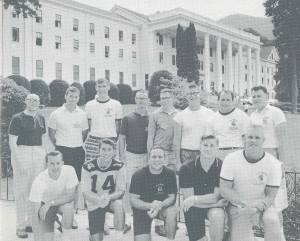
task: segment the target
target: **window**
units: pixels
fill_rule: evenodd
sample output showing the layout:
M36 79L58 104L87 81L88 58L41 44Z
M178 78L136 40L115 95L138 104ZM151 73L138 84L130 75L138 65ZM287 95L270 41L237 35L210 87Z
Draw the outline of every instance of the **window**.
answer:
M55 48L57 49L61 49L61 37L59 36L55 36Z
M94 67L90 67L90 80L96 81L95 80L95 68Z
M123 49L119 49L119 58L122 59L123 59Z
M163 45L163 35L162 35L159 33L157 33L157 43L158 41L159 45Z
M12 74L18 74L16 75L20 74L20 58L18 57L12 57Z
M36 77L43 77L43 61L41 60L36 60Z
M222 74L225 74L225 67L226 66L222 65Z
M201 90L204 90L204 81L200 79L199 84Z
M245 81L247 81L247 74L245 74Z
M200 45L197 44L197 54L200 54Z
M203 61L200 61L200 70L204 70L204 66Z
M109 46L105 46L105 57L108 58L109 58L109 53L110 51Z
M15 18L19 18L19 14L16 13L18 12L13 11L12 13L12 17Z
M77 65L73 65L73 78L74 82L79 82L79 66Z
M263 65L261 68L263 74L264 70Z
M17 42L19 42L19 28L14 28L13 26L12 31L12 41Z
M135 59L136 59L136 52L134 51L132 51L132 58Z
M57 63L55 64L56 74L56 79L61 80L62 78L62 63Z
M124 73L123 72L119 72L119 83L122 84L124 83Z
M136 43L136 34L132 34L132 44L135 45Z
M110 70L105 70L105 79L109 80L110 82Z
M123 41L123 31L121 30L119 30L119 41Z
M132 87L136 87L137 84L136 79L136 74L132 74Z
M55 27L59 27L60 29L61 25L61 15L57 14L56 13L55 26Z
M269 67L267 67L267 73L269 73Z
M36 12L37 16L35 17L36 19L36 23L42 23L42 11L41 10L37 10Z
M109 27L105 27L105 38L109 39Z
M203 47L200 47L199 45L199 51L202 56L203 54Z
M77 19L73 19L73 31L74 31L78 32L79 30L79 20Z
M95 27L94 23L90 23L89 26L90 35L94 35L95 31Z
M213 72L213 63L210 63L210 72Z
M149 74L145 74L145 89L148 90L149 88Z
M73 50L74 52L78 52L79 50L79 40L74 39L73 42Z
M95 43L90 43L90 53L95 53Z
M213 50L214 49L210 48L210 57L213 57Z
M211 81L210 84L210 90L213 91L215 90L215 85L213 81Z
M174 55L172 55L172 65L176 65L176 56Z
M225 56L225 52L223 51L222 50L221 55L222 60L224 60Z
M163 63L163 53L161 51L159 54L159 62L162 63Z
M268 77L267 79L267 83L269 86L270 82L270 81Z
M247 65L245 65L245 69L247 69Z
M174 38L172 38L172 48L176 48L176 39Z
M38 32L36 34L36 45L38 46L42 46L42 33Z
M264 78L262 76L262 84L264 84Z

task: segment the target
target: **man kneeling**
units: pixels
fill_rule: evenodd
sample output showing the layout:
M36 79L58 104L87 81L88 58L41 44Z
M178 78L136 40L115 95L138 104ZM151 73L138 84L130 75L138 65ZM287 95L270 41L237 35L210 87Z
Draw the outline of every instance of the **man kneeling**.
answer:
M205 135L201 137L200 150L200 155L193 161L183 164L180 170L179 179L179 183L184 200L182 206L185 216L185 223L187 228L189 239L191 241L202 241L207 240L205 233L205 219L209 220L211 225L210 232L210 240L215 241L222 241L223 236L225 213L224 206L227 206L227 201L221 198L219 191L219 183L222 161L216 157L218 148L218 139L213 135Z
M125 220L125 213L123 207L122 196L123 198L126 188L126 173L124 164L113 159L116 146L113 140L107 139L100 140L99 158L97 159L91 160L85 163L82 168L82 175L81 182L83 195L87 202L89 226L91 238L92 241L102 241L103 237L105 220L105 215L107 211L112 211L114 214L114 226L117 231L118 239L122 237Z
M176 201L177 185L176 180L176 176L174 171L164 166L164 150L158 147L151 148L149 155L149 165L140 169L133 174L130 187L130 202L132 206L133 213L134 235L134 241L151 241L151 227L152 219L156 217L165 220L166 235L167 239L174 240L176 232L177 222L177 209L174 205Z
M55 151L47 154L46 159L47 169L41 172L35 179L32 185L29 199L32 204L32 218L34 237L34 241L50 241L54 240L54 223L58 213L62 214L62 228L64 240L70 240L70 233L72 225L74 212L74 206L73 202L75 197L76 186L78 185L78 179L75 170L72 166L64 165L61 152Z

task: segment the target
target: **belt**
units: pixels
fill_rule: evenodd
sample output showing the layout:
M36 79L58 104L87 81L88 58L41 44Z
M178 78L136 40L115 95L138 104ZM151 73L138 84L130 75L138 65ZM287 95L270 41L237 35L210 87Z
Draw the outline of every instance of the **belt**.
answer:
M242 147L226 147L224 148L219 148L219 150L227 150L238 149L242 149Z

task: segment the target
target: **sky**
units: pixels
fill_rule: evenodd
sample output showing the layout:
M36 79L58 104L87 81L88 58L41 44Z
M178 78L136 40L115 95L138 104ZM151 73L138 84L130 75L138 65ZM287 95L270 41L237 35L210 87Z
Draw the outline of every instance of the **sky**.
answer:
M211 19L216 20L232 14L243 14L256 17L265 17L265 10L262 3L266 0L73 0L78 2L105 10L109 11L114 5L118 5L143 14L147 15L155 13L158 11L165 11L180 7L185 9L196 13L204 17L207 17Z

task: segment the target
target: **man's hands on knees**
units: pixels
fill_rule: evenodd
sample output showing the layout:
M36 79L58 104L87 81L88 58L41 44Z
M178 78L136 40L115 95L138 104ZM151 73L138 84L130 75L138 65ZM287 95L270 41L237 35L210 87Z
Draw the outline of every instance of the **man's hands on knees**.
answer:
M163 203L161 201L155 200L151 203L151 209L147 212L150 218L153 218L158 215L159 211L162 209Z
M193 195L189 197L184 200L182 206L181 206L184 212L187 212L188 211L190 207L194 206L196 202L196 196Z
M99 202L100 208L104 208L105 207L109 204L110 200L109 195L105 193L106 194L104 194L99 197Z

